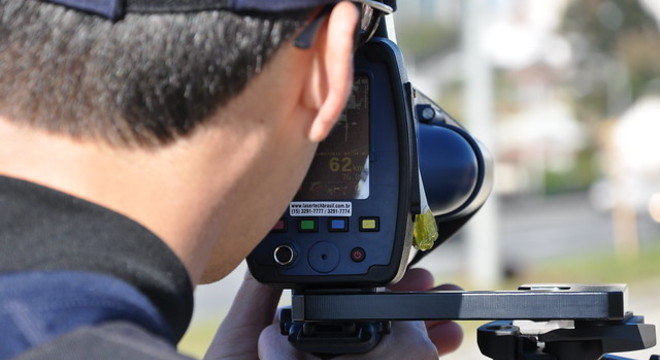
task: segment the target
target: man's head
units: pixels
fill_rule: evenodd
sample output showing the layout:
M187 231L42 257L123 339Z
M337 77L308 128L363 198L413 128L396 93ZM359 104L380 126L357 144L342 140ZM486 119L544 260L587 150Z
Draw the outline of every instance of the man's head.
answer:
M319 8L266 15L218 11L172 14L129 14L117 22L35 0L0 0L0 142L0 173L30 180L86 198L132 217L160 236L184 262L194 282L216 280L235 267L268 231L293 196L303 178L317 145L331 130L346 101L352 82L352 50L358 15L355 5L345 2L337 4L319 29L310 50L294 48L290 40Z
M208 120L213 112L241 92L252 77L259 73L281 44L290 38L308 18L310 10L304 10L267 14L263 13L239 14L227 11L208 11L192 13L140 15L130 14L120 21L114 22L102 17L35 0L20 1L0 0L0 113L17 122L83 139L93 138L122 146L127 144L145 146L162 145L190 133L200 124Z

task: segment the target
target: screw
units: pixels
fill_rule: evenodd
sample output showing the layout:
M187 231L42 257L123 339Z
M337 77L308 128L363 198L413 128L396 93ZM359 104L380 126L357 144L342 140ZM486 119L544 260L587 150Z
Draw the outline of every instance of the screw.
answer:
M422 120L429 122L433 120L435 118L436 114L435 110L430 106L425 106L422 111L421 114Z

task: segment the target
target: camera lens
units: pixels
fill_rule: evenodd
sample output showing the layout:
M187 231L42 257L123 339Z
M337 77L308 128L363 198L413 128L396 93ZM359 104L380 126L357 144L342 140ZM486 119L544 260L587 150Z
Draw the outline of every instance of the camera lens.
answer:
M295 257L295 253L292 248L288 245L279 245L275 250L273 256L276 263L280 265L284 266L288 265L292 263Z

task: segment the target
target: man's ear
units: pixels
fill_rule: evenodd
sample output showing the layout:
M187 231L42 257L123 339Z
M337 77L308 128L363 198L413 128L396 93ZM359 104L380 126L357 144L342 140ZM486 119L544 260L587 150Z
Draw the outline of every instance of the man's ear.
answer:
M334 6L327 22L320 29L313 47L304 51L313 51L313 61L309 76L306 82L302 100L307 108L315 111L316 115L308 128L307 136L310 141L319 142L325 139L334 126L345 105L351 90L353 81L353 50L354 36L359 18L359 12L355 4L344 1Z

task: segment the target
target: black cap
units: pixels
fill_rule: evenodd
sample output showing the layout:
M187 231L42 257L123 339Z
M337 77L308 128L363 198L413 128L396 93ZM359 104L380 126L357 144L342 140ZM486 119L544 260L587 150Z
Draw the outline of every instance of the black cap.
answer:
M270 13L307 9L338 2L340 0L42 0L104 17L114 21L122 19L128 13L139 13L143 14L191 12L215 10L272 12Z

